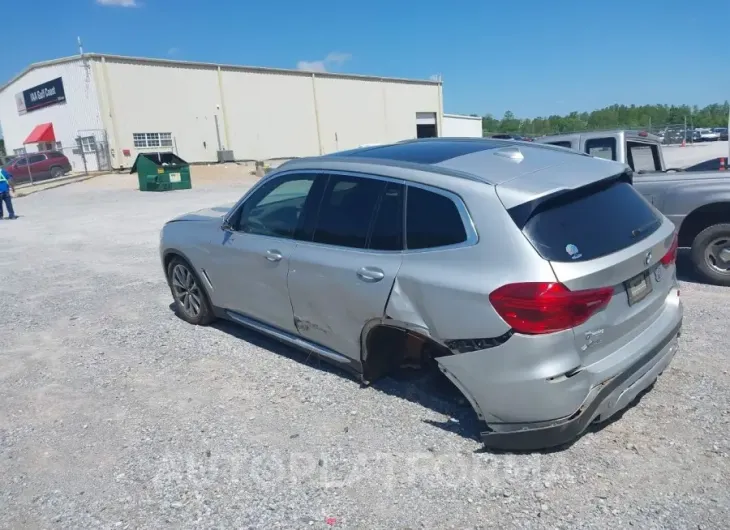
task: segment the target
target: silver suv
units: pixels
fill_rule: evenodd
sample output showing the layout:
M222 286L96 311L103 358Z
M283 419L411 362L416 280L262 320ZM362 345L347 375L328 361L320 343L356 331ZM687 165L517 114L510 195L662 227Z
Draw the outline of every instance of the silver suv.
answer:
M404 365L437 366L466 397L485 426L481 437L488 448L529 450L564 444L577 437L593 421L603 421L626 406L668 366L676 350L683 315L675 269L677 243L674 226L634 190L624 165L555 147L511 141L437 138L370 147L289 162L263 179L233 206L197 212L169 221L161 232L161 258L179 315L192 324L208 324L217 316L245 325L350 369L366 384Z

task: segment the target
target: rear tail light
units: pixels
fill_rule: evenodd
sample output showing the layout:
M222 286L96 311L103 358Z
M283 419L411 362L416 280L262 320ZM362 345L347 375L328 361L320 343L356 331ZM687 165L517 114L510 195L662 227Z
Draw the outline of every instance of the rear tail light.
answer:
M613 287L576 291L572 291L560 283L516 283L502 286L489 295L490 302L497 312L514 331L525 334L542 334L555 332L575 327L585 322L595 313L607 306L613 295Z
M671 265L676 262L678 247L678 236L675 232L675 234L669 249L665 255L660 260L662 264L667 267Z

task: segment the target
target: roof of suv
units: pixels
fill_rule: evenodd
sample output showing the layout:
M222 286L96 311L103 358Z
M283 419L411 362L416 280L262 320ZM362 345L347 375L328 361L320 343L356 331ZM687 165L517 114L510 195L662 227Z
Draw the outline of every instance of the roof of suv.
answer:
M588 155L554 146L509 140L470 138L427 138L374 146L370 146L333 153L321 158L367 162L378 162L390 165L416 166L427 166L422 169L434 171L445 170L455 176L469 176L486 183L496 185L524 174L531 173L552 166L583 158Z
M398 143L364 147L317 157L295 159L280 166L281 170L298 169L373 171L373 166L387 167L389 175L447 188L450 180L456 179L478 182L500 187L499 195L504 207L509 208L548 195L566 190L579 188L596 181L622 174L626 168L623 164L590 156L586 154L556 146L507 140L468 138L433 138L403 141Z

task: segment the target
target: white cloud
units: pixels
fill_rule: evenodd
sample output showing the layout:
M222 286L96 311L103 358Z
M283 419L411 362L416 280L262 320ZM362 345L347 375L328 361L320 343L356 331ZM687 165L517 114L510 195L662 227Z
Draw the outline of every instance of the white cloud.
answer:
M129 8L132 7L138 7L137 0L96 0L96 3L103 6L112 6Z
M312 61L306 61L302 60L297 63L297 69L300 70L315 72L326 72L331 65L340 66L352 58L352 55L348 53L336 52L330 52L324 59Z
M331 63L336 65L340 65L352 58L352 54L348 53L334 52L330 52L325 59L325 63Z
M297 69L300 70L316 72L326 72L325 62L323 60L319 61L299 61L297 64Z

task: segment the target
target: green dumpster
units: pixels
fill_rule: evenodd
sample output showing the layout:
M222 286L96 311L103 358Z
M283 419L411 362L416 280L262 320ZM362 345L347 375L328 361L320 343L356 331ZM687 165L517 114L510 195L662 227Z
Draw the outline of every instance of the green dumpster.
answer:
M138 173L139 191L162 191L186 189L191 189L190 167L188 163L172 152L146 152L138 155L129 173Z

